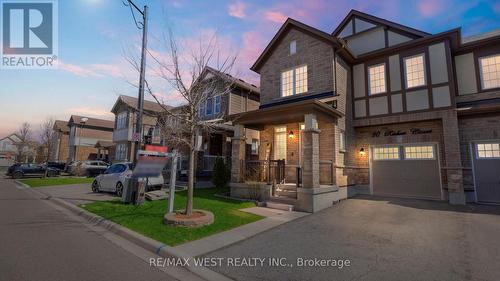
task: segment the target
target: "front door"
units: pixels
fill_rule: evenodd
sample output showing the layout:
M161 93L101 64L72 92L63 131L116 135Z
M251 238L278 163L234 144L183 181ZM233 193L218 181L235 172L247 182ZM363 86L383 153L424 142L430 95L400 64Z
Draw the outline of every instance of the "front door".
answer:
M472 144L472 155L474 167L474 176L476 195L476 202L500 204L500 141L495 142L478 142Z

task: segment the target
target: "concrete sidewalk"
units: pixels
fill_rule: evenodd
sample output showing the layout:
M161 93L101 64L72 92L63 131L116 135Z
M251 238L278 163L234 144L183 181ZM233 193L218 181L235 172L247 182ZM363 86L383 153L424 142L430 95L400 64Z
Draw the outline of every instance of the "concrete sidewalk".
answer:
M310 213L296 212L291 212L266 208L260 207L253 207L240 210L266 217L264 219L248 224L223 232L190 242L174 247L174 248L194 257L200 256L218 250L266 231L280 225L308 215Z

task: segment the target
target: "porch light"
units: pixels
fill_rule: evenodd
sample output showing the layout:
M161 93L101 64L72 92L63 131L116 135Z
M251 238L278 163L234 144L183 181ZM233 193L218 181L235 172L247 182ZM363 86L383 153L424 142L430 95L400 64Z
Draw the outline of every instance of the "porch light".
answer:
M289 138L292 139L294 138L294 134L293 131L290 131L289 134Z
M360 156L364 156L365 155L365 151L364 148L361 148L359 152L360 154Z

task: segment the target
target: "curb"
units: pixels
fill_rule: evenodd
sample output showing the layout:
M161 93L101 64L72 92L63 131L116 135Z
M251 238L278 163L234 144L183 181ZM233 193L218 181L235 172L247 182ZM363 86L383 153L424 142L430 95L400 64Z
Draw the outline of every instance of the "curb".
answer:
M166 258L187 259L191 260L192 257L172 247L145 236L104 218L95 214L89 212L77 206L58 198L54 198L39 191L35 190L27 185L16 180L16 184L23 186L27 190L43 198L46 198L60 207L62 207L83 218L94 225L102 227L111 232L161 257ZM183 268L204 279L210 281L218 281L233 280L223 275L205 267L195 266L190 262L190 265Z

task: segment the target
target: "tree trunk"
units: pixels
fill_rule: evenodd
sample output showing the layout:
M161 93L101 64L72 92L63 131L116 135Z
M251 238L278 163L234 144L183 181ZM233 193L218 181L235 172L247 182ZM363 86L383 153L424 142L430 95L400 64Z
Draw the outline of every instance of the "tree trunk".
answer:
M192 215L193 207L193 200L194 186L194 182L195 158L195 144L196 138L194 133L191 138L191 142L192 146L190 149L189 160L188 181L187 194L187 198L186 209L185 214L189 216Z

